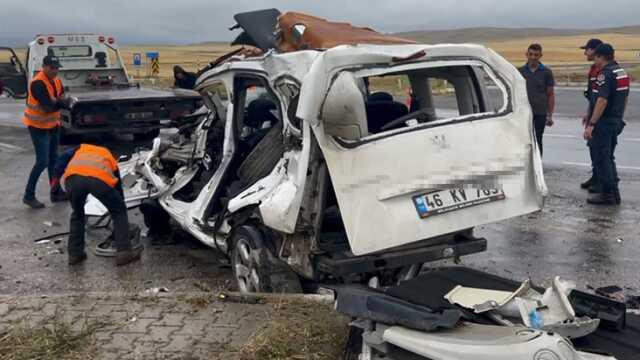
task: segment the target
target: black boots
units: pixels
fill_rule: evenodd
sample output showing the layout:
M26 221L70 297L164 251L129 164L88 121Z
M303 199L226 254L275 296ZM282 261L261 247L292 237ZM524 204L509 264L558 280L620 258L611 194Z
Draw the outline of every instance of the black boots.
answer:
M50 199L52 203L63 202L67 201L69 199L65 191L59 190L60 191L52 192L50 194Z
M79 256L75 256L69 255L68 260L68 264L71 265L76 265L82 263L85 259L86 261L87 257L86 253L83 253Z
M583 189L587 189L591 188L591 187L596 185L596 182L592 175L592 177L590 178L586 181L580 184L580 187Z
M23 203L34 209L40 209L45 207L45 205L34 197L33 198L23 197Z
M587 201L589 204L600 205L617 205L619 204L618 200L614 194L608 193L596 193L588 198Z
M140 260L141 256L142 249L143 248L139 247L131 250L123 251L116 252L116 266L123 266L134 262Z

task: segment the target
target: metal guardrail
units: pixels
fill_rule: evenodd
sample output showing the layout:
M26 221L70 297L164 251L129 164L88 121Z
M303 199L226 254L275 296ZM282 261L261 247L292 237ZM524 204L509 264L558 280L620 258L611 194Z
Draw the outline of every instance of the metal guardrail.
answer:
M566 86L581 86L586 84L587 80L587 74L592 64L586 63L579 63L575 64L565 64L547 65L554 73L556 84ZM640 61L627 61L618 63L623 67L627 69L640 66ZM640 81L640 79L632 79L636 81Z

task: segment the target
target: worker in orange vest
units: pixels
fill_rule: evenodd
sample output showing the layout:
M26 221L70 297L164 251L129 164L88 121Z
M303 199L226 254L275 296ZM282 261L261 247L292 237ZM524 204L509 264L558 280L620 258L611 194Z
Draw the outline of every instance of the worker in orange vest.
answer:
M108 209L113 221L114 231L114 241L116 249L116 266L125 265L140 259L141 248L133 249L130 238L128 217L117 162L109 150L103 147L89 144L81 144L62 153L55 166L52 187L57 190L62 184L69 196L72 209L68 247L69 265L79 264L87 258L85 251L85 215L84 208L88 195L92 195L97 199Z
M23 122L28 128L36 152L36 161L31 171L26 187L23 202L32 208L43 208L44 204L37 200L35 195L36 185L43 170L48 167L49 180L52 180L53 170L57 156L57 149L59 141L60 117L60 110L64 105L63 96L64 92L61 80L57 77L60 66L59 58L49 55L44 57L41 71L36 74L29 86L27 100L23 118ZM52 188L51 197L52 202L62 201L66 200L66 195L62 192L55 192Z

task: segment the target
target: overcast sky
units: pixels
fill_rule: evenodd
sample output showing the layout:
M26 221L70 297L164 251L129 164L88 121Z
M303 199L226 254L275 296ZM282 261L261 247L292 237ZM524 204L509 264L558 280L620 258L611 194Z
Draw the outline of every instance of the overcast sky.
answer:
M428 29L444 29L481 26L502 27L533 27L578 28L623 26L640 24L640 1L636 0L534 0L530 1L512 0L349 0L275 0L269 1L247 0L146 0L0 0L0 43L18 45L25 44L37 33L87 32L113 34L123 43L190 43L204 41L229 40L234 36L227 29L233 22L233 13L272 7L285 11L300 11L335 20L348 21L360 26L369 26L383 32L393 32Z

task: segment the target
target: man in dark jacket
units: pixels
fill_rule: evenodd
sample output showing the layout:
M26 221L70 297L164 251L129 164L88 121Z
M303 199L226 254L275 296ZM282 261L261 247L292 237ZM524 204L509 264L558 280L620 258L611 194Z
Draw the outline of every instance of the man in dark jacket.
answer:
M49 179L52 179L54 165L56 161L60 127L60 111L65 105L63 84L58 77L58 70L61 66L57 57L49 55L43 58L42 70L35 75L29 86L27 100L23 120L29 131L35 150L36 160L28 179L23 199L24 203L32 208L43 208L44 204L36 199L36 185L42 172L48 168ZM51 202L66 201L66 195L51 188Z
M554 89L555 83L552 72L550 69L540 62L542 55L542 47L538 44L531 44L526 51L527 63L518 69L526 81L528 97L533 113L533 119L534 129L539 151L542 156L543 149L543 134L546 126L551 126L554 124L553 119L553 114L555 106L555 96Z
M174 82L174 87L179 88L192 90L195 86L196 81L197 77L195 73L185 71L182 67L176 65L173 69L175 81Z

